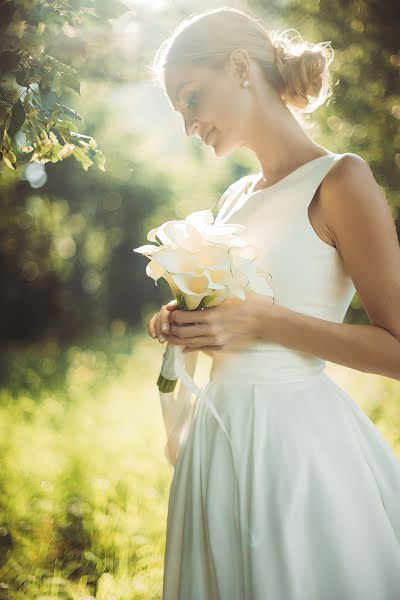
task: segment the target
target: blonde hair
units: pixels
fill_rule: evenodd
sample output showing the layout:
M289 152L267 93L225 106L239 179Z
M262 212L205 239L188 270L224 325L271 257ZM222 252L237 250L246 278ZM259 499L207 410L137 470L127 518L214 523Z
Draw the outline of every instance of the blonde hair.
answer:
M262 22L243 10L223 6L190 15L177 26L156 52L150 71L153 79L158 82L165 88L165 69L169 66L193 64L217 70L225 64L230 52L237 47L247 50L250 58L258 62L269 83L277 90L284 103L295 113L310 113L326 101L332 94L332 85L329 66L333 59L334 51L329 45L331 41L312 44L304 41L295 29L288 29L281 32L267 29ZM289 35L290 30L296 32L298 39Z

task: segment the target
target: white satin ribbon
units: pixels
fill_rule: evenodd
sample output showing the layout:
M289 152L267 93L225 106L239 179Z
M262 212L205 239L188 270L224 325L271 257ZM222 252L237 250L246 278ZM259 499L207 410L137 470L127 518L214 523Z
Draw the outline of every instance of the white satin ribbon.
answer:
M176 400L173 392L160 392L160 398L167 435L167 442L165 448L165 455L170 465L175 466L178 455L187 438L193 419L197 403L196 398L205 403L212 413L227 437L230 445L235 477L235 491L234 506L236 525L239 532L239 518L237 510L238 481L233 449L231 439L218 413L203 389L198 387L193 379L198 359L198 350L183 355L183 347L167 343L168 359L164 362L160 373L169 380L180 379L181 383ZM195 401L191 402L191 393L195 393Z

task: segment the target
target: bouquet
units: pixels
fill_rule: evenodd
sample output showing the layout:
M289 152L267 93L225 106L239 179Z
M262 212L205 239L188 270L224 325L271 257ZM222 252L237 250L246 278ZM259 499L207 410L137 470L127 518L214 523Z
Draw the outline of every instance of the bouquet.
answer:
M200 310L206 307L216 306L228 298L235 296L245 300L245 289L269 296L273 296L272 289L265 278L266 273L260 269L257 262L260 250L243 239L238 234L245 231L245 226L238 224L215 223L212 211L208 209L191 213L183 220L167 221L157 228L150 230L146 239L152 243L133 249L151 260L146 267L146 274L154 279L156 285L159 278L164 278L168 283L177 303L178 308L182 310ZM198 353L182 354L182 347L167 343L157 384L159 389L167 435L166 456L171 464L175 464L179 448L183 443L189 422L190 402L183 396L194 391L199 396L199 390L191 378L194 372ZM172 395L179 377L181 381L181 393L177 401ZM182 389L182 383L187 390Z
M146 267L146 272L156 283L161 277L166 280L176 300L179 309L195 311L218 305L226 299L235 296L244 300L246 290L273 297L273 291L266 279L267 273L261 270L257 263L261 251L239 236L246 228L239 224L214 223L213 213L210 209L192 212L183 220L168 221L148 233L147 240L154 243L133 249L151 260ZM192 423L196 404L190 401L191 393L205 402L228 438L232 449L231 440L218 413L202 389L198 388L193 379L198 356L198 351L184 355L182 347L167 343L159 376L157 382L167 436L165 454L169 463L174 466ZM177 399L173 395L178 378L181 382ZM237 473L233 457L236 483ZM235 492L235 510L236 514L236 496Z

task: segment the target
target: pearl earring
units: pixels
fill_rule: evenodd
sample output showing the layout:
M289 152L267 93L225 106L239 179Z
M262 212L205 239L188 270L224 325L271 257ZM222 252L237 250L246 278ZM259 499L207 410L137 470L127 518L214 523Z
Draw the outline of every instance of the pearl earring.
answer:
M247 80L246 79L243 83L243 87L248 87L249 85L249 81Z

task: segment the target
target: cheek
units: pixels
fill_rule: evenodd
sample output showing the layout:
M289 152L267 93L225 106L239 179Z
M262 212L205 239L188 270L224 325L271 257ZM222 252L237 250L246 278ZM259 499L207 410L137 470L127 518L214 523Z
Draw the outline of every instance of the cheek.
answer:
M246 111L246 98L244 94L242 94L236 87L224 92L219 99L218 106L221 123L223 123L225 133L236 132L240 130L243 122L243 118Z
M217 82L203 90L203 99L201 103L201 113L205 123L213 125L218 129L224 130L225 124L230 124L231 120L229 116L230 109L229 105L230 103L229 92L223 84L219 85Z
M243 125L246 120L246 117L249 109L248 98L244 94L236 93L236 96L232 98L231 103L231 114L233 119L235 119L239 127Z

